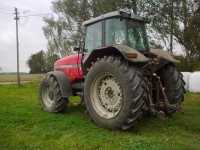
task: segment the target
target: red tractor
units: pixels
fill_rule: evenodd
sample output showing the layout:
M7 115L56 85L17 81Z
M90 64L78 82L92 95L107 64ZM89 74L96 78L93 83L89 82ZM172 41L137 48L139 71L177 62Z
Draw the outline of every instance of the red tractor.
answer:
M79 48L75 48L78 54L67 56L55 62L54 67L54 71L47 73L41 84L40 91L40 100L42 108L46 111L51 112L60 112L66 109L66 105L70 96L78 95L82 98L89 115L98 126L110 129L121 129L126 130L132 127L137 120L142 117L144 113L159 114L172 114L178 110L184 98L184 81L181 73L177 71L175 64L178 61L172 57L168 52L158 49L150 49L149 46L145 28L145 24L149 21L145 19L137 16L127 10L121 10L108 13L84 22L83 25L85 28L84 46Z

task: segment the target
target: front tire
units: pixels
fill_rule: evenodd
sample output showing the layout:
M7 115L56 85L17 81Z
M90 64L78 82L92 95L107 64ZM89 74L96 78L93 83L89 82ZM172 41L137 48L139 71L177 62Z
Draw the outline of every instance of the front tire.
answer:
M68 101L62 97L62 95L59 84L55 77L47 75L43 80L41 83L39 91L39 101L43 110L49 112L61 112L65 110L66 109L66 105Z
M138 118L142 117L142 109L144 105L144 102L146 94L144 86L144 81L142 76L139 70L125 62L119 58L111 57L104 57L96 62L90 69L89 73L88 73L85 81L84 94L85 98L84 98L87 110L90 116L95 123L101 127L112 129L121 129L126 130L132 127Z

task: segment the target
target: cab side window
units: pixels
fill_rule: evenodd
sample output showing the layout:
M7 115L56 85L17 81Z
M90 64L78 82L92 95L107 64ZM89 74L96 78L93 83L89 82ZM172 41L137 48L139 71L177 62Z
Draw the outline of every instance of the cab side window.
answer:
M120 18L114 18L106 20L106 26L105 24L106 28L105 33L106 45L119 44L126 44L126 25L125 20L120 20Z
M86 26L86 33L85 46L85 50L89 52L97 48L102 46L102 24L103 23L99 22L88 26L87 28Z

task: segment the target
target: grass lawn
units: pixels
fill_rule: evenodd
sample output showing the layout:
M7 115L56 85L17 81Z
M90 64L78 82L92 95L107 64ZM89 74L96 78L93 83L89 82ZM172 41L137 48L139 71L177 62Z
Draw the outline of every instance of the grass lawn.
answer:
M171 118L169 118L163 121L157 118L146 118L139 122L132 130L127 132L117 131L111 131L99 128L90 121L88 117L84 113L84 108L76 105L77 100L72 101L68 110L62 114L53 114L42 111L38 105L37 96L37 89L38 85L35 83L29 83L19 88L15 85L0 85L0 150L16 150L14 149L23 150L38 149L45 150L74 149L82 150L87 149L93 150L98 149L111 149L116 150L120 149L125 150L169 150L173 149L182 150L200 150L200 94L187 94L183 106L183 113L178 113Z

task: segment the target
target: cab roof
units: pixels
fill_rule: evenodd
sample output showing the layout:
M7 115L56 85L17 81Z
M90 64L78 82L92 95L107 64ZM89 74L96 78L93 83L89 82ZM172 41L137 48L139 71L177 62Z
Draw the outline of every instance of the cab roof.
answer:
M107 19L115 17L120 17L132 19L138 21L144 22L148 22L148 20L146 18L135 15L131 10L127 9L120 9L122 10L110 12L102 15L95 18L92 18L84 22L83 21L83 26L87 26L94 23Z

